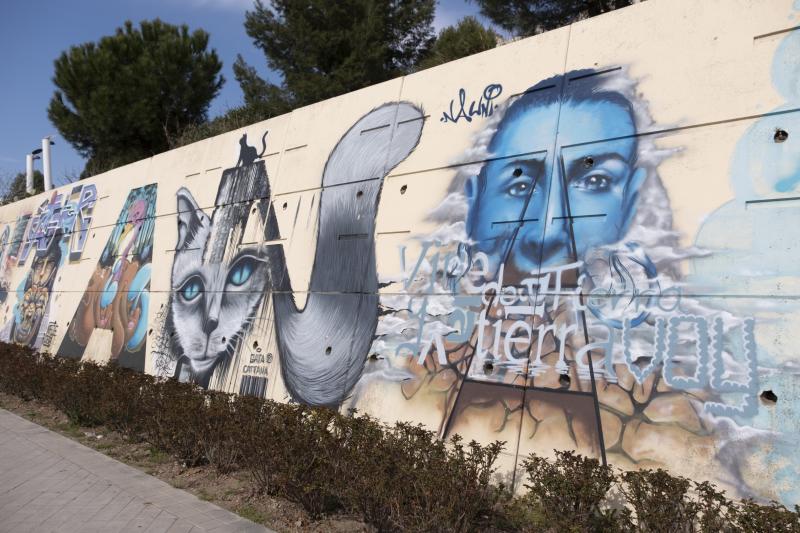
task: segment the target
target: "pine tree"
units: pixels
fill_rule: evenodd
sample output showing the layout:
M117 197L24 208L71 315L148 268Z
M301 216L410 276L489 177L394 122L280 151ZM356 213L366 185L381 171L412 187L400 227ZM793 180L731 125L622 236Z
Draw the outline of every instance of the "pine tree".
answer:
M239 56L233 68L244 93L246 106L259 106L268 115L281 113L292 108L309 104L387 80L413 71L420 60L426 56L434 40L432 24L436 0L303 0L273 0L270 7L257 0L254 9L246 14L245 29L254 42L265 54L269 67L281 74L283 82L279 85L270 83L258 77L255 70Z
M64 138L83 156L89 159L81 177L91 175L168 150L185 127L205 122L210 103L222 86L224 79L219 73L223 66L214 50L207 51L208 34L200 29L190 33L186 24L178 27L157 20L141 22L138 29L129 21L112 36L69 48L55 62L55 74L53 80L58 89L50 101L48 116Z
M427 57L420 62L419 67L422 70L496 47L498 43L498 36L491 28L486 28L474 17L469 16L463 18L454 26L449 26L441 30Z
M636 3L642 0L473 0L480 8L480 13L501 28L517 36L528 36L544 32Z

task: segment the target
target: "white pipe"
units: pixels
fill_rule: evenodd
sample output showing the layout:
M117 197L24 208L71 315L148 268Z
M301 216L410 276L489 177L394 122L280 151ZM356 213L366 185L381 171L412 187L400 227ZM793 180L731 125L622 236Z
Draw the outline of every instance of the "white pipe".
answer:
M51 172L50 151L50 137L46 137L42 139L42 161L44 180L44 190L48 191L53 188Z
M26 157L26 190L28 194L32 194L34 191L34 180L33 159L33 155L29 153Z

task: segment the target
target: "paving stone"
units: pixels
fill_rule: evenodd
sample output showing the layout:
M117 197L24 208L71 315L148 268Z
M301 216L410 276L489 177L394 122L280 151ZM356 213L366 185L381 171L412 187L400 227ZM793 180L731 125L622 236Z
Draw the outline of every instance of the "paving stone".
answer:
M162 511L145 531L146 533L155 532L163 532L168 531L177 520L178 517L166 511Z
M266 533L270 530L193 496L54 432L0 409L0 533L42 532L81 533L104 532L200 533L211 530L218 533L240 531Z
M182 519L178 519L170 528L166 533L187 533L193 529L194 525L187 521Z

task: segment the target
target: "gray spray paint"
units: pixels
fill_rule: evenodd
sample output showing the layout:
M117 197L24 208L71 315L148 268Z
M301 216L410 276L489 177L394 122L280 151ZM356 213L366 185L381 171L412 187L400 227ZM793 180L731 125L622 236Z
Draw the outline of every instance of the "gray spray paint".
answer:
M317 243L307 302L302 310L297 308L288 274L285 270L273 273L273 298L282 376L293 399L312 405L338 406L360 378L377 324L379 299L374 246L375 218L384 177L414 150L421 135L424 119L422 110L408 103L391 103L376 108L355 123L334 148L325 166L320 197ZM270 264L285 264L280 258Z

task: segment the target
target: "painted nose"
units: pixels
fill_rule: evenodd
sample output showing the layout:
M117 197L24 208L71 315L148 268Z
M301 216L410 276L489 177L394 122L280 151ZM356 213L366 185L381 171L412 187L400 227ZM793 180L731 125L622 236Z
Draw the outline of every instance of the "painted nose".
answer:
M546 265L557 259L567 261L571 244L570 232L571 228L568 216L566 192L558 163L553 171L548 189L547 211L546 218L540 222L539 227L541 238L541 264ZM542 222L545 226L542 232Z
M215 331L219 324L218 318L213 318L209 317L204 324L204 331L206 335L210 335L214 331Z
M213 293L210 298L207 309L207 317L204 326L204 331L208 336L218 327L221 303L221 295L218 293Z

